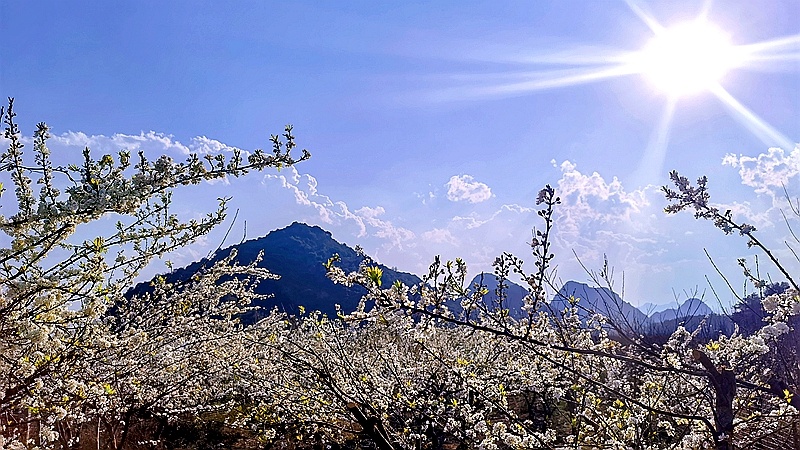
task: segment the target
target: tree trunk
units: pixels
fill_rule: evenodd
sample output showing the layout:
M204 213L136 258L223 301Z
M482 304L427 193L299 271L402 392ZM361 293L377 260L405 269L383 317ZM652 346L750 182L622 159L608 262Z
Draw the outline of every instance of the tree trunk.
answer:
M733 450L734 412L733 403L736 393L736 377L733 371L725 367L717 368L706 354L699 350L694 349L692 354L694 359L702 364L706 370L715 393L715 405L714 409L715 429L713 432L716 450Z
M363 406L352 402L347 404L347 408L353 415L356 420L362 428L362 433L369 437L375 443L379 450L395 450L382 423L378 417L368 417L363 411Z

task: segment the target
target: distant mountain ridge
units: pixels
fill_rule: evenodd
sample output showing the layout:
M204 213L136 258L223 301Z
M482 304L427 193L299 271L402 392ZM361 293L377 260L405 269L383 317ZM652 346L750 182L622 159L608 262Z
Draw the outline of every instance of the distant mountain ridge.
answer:
M619 295L608 288L598 287L591 287L586 284L574 281L567 281L555 296L550 305L556 311L562 310L570 305L570 298L574 299L578 314L584 317L592 312L601 314L618 324L627 324L633 327L641 326L647 322L647 316L637 308L622 299Z
M702 333L704 337L715 337L720 333L730 334L734 328L730 318L716 314L702 300L695 298L688 299L676 308L668 308L649 315L624 300L609 288L597 287L574 281L568 281L554 296L549 305L541 307L558 316L574 302L579 316L586 318L592 313L599 313L610 319L619 329L627 333L643 334L654 337L669 337L679 326L683 326L688 330L693 331L699 327L703 328ZM506 280L507 290L503 307L509 310L512 317L524 317L523 310L524 298L528 293L527 289L511 281ZM498 305L496 290L498 282L493 274L480 274L473 279L472 284L483 284L489 292L484 299L486 306Z
M672 306L669 304L658 304L651 302L648 302L636 305L635 305L638 309L644 313L649 316L656 312L660 312L670 308Z
M676 308L672 308L651 314L649 318L652 323L660 323L672 320L683 318L699 316L706 316L713 314L713 310L701 300L697 298L690 298L685 301Z

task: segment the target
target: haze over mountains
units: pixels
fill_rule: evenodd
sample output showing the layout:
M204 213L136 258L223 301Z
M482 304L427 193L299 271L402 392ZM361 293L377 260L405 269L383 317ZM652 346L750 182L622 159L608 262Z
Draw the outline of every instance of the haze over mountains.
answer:
M296 315L302 305L307 311L316 310L335 317L337 303L345 311L353 311L365 292L360 286L350 288L335 284L327 278L324 263L336 253L340 256L340 266L346 271L355 271L365 257L352 248L333 239L331 233L319 227L296 222L287 227L273 231L263 237L243 242L219 251L209 259L205 259L163 275L171 283L188 280L198 270L229 255L232 250L237 250L236 262L249 264L263 251L263 258L258 265L280 276L280 280L264 280L256 288L257 293L273 296L256 304L261 309L243 319L250 323L274 308ZM642 329L659 334L673 332L674 328L683 323L696 326L702 320L713 315L713 311L700 299L690 298L677 307L654 312L648 317L647 312L635 307L608 288L593 287L574 281L569 281L562 287L549 304L551 311L558 314L573 303L584 318L590 310L602 314L619 324L627 324L636 329ZM512 317L524 317L523 299L528 293L527 289L511 281L504 281L508 287L503 307L508 309ZM490 308L500 307L496 291L499 282L493 274L480 274L473 279L471 285L482 284L488 291L483 303ZM410 286L421 283L420 277L378 264L383 270L383 283L388 285L398 280ZM140 283L129 293L141 293L148 290L149 283ZM727 325L723 324L716 328L727 329ZM459 306L451 305L456 311Z

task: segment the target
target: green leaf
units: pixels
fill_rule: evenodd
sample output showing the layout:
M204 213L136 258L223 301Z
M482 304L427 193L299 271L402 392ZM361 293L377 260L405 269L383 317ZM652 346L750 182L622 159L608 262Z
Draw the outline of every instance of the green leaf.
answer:
M382 269L376 266L366 267L366 274L370 280L374 283L380 288L382 282L381 278L383 274Z

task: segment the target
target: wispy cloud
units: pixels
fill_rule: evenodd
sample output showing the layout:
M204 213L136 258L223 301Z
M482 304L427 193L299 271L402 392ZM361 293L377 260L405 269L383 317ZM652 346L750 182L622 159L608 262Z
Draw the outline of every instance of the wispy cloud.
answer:
M71 147L88 147L95 152L112 153L122 150L128 150L132 152L143 151L155 154L176 153L186 155L190 153L207 154L213 154L231 152L237 148L205 136L197 136L190 139L187 145L175 139L173 135L150 131L141 133L137 135L116 133L110 136L102 135L88 135L84 133L71 131L53 137L50 141L50 145L56 144Z
M382 218L386 212L382 206L371 207L365 206L352 211L345 201L335 201L328 196L319 192L317 179L309 174L300 174L295 167L290 167L288 176L284 174L269 174L264 177L264 184L276 183L293 193L296 204L316 209L320 222L330 225L339 225L346 221L350 221L356 224L359 230L359 237L374 236L384 241L386 249L413 247L416 234L410 230L395 225L389 220Z
M452 222L462 224L468 229L473 229L478 228L495 221L498 217L505 212L515 213L519 214L532 213L535 209L515 204L505 204L488 216L482 216L474 212L473 212L466 216L454 216L451 220Z
M484 183L476 181L471 175L459 175L457 176L452 176L449 181L444 186L447 187L447 198L452 201L457 202L462 201L466 201L470 203L477 203L485 201L493 196L490 187Z
M458 246L460 242L451 232L450 230L442 228L435 228L424 232L420 235L423 239L432 243L446 243L454 246Z

